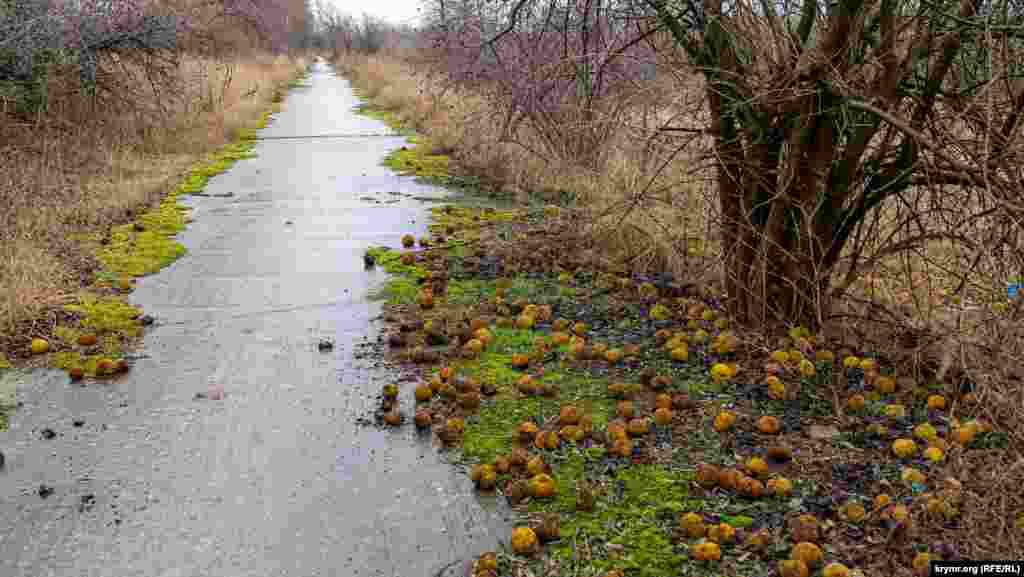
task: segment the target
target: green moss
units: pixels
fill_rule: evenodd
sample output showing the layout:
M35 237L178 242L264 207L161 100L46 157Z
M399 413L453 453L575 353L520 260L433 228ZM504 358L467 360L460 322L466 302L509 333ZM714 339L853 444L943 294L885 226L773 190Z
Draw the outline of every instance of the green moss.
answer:
M12 368L12 365L3 353L0 353L0 369L7 369Z
M174 239L175 235L185 227L186 209L176 204L176 195L169 195L157 208L142 215L137 222L143 230L137 230L136 224L128 224L112 228L110 243L99 250L96 255L106 272L119 275L141 276L155 272L166 266L184 254L185 248Z
M511 209L500 210L494 209L482 209L478 207L471 207L455 205L431 206L431 223L428 227L433 231L443 231L449 227L453 227L462 232L473 231L480 228L481 224L492 223L510 223L522 220L524 214L523 210Z
M475 280L454 280L449 282L447 289L446 299L449 304L458 305L470 305L485 300L489 300L494 298L495 290L494 282L490 282Z
M98 296L87 294L83 294L77 303L65 306L65 310L81 315L80 326L100 334L115 333L130 336L137 336L141 331L141 326L138 321L141 310L114 296Z
M239 130L234 135L239 139L222 147L207 157L192 170L177 189L177 194L193 194L204 189L210 179L217 175L225 172L238 160L256 157L253 151L255 144L255 130ZM258 125L264 126L269 120L269 114L265 113L259 118Z
M607 381L582 374L548 369L540 381L553 382L559 385L559 394L556 398L536 397L522 398L516 389L515 383L524 373L510 367L511 355L517 352L528 352L532 347L533 338L539 333L533 331L504 328L492 329L496 339L489 349L474 360L463 360L456 364L458 373L496 384L499 391L497 399L485 403L474 418L468 423L463 443L463 457L472 462L490 462L497 456L508 453L512 447L512 434L523 420L542 419L557 415L562 405L572 403L592 417L596 427L604 427L613 411L613 401L605 397Z
M496 285L495 281L487 281L471 279L465 280L454 280L449 283L446 298L448 303L458 305L469 305L485 300L490 300L495 297ZM504 297L506 301L514 301L521 298L530 300L543 294L547 286L543 283L530 279L516 278L508 288Z
M406 265L401 263L401 252L384 247L374 247L367 250L367 254L373 257L381 268L392 275L384 285L370 294L372 300L384 300L389 304L407 304L415 302L420 290L419 280L425 276L426 272L424 268L414 265Z
M432 146L425 140L414 137L410 139L414 145L412 148L404 147L394 150L384 158L383 164L401 175L414 176L424 181L440 184L444 184L448 182L449 156L431 154Z
M486 351L477 358L472 360L461 360L456 365L459 373L470 377L476 378L482 382L492 382L504 394L511 394L514 390L514 383L523 373L511 367L511 355L498 353L491 351Z
M368 255L372 256L380 267L390 274L407 276L416 279L422 278L426 272L424 268L414 265L406 265L401 262L402 252L385 247L372 247L366 251Z
M586 414L591 415L595 427L602 428L606 425L610 417L614 412L615 401L607 397L608 380L594 377L586 373L566 370L562 372L550 372L546 374L543 380L549 382L556 382L559 387L559 395L556 405L555 410L563 404L575 404Z
M54 367L65 370L78 366L82 366L83 362L81 353L77 351L60 351L53 354L51 361Z
M372 102L363 102L356 110L358 114L378 120L407 137L411 147L404 146L393 151L384 158L383 165L402 175L413 176L422 181L442 185L453 183L449 173L449 156L434 153L434 147L429 138L417 133L404 124L399 116L394 112L374 106ZM357 90L357 96L362 97Z
M382 163L400 174L417 177L420 181L451 188L466 189L477 189L480 181L475 177L455 176L449 174L450 158L444 154L430 137L419 133L404 121L397 112L380 108L369 102L364 101L356 109L357 114L381 121L393 130L407 138L411 147L406 146L394 151L384 158ZM355 88L356 96L365 100L365 95Z
M533 348L535 339L543 334L537 331L531 330L522 330L517 328L507 327L492 327L491 330L494 339L492 343L488 348L491 354L503 355L509 357L514 354L522 354L529 353Z
M687 488L692 476L673 472L656 465L630 466L616 472L613 484L621 487L621 497L614 488L600 497L594 511L588 513L575 511L576 482L584 479L587 461L600 458L574 449L554 470L559 496L551 502L533 504L531 509L560 513L563 540L553 545L550 552L560 564L563 573L570 574L578 570L587 570L591 574L600 574L611 569L621 569L632 575L648 577L677 574L687 561L686 555L676 551L671 539L671 532L678 522L678 514L699 507L699 503L688 501ZM577 552L583 543L588 543L595 556L584 564L578 562ZM621 558L607 556L606 544L622 545L625 549Z
M19 380L13 371L0 371L0 431L6 430L9 424L8 415L15 409L16 403L16 397L15 393L17 384ZM4 360L3 355L0 355L0 361ZM11 368L9 365L5 368Z
M410 304L415 302L420 290L419 286L416 282L405 277L392 277L382 286L370 294L370 300L382 300L389 304Z
M80 330L75 328L64 326L57 326L54 330L54 337L55 337L66 344L71 345L75 344L79 337L84 333Z
M526 420L532 419L539 412L540 400L535 398L525 399L498 399L482 408L477 416L468 422L464 435L462 449L463 458L475 462L492 462L496 457L508 454L513 446L512 436L519 424Z
M356 113L360 115L378 120L386 124L393 129L399 130L403 128L397 115L393 112L373 107L369 104L365 102L356 107ZM356 95L362 97L357 90Z

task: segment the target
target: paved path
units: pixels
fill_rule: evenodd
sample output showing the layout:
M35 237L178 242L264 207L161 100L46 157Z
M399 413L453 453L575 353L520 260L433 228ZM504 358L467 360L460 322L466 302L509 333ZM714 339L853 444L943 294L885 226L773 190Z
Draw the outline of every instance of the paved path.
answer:
M392 376L357 356L367 335L375 339L379 306L367 300L368 291L384 280L383 273L363 271L362 252L372 244L395 245L402 234L425 232L427 205L411 198L444 194L392 174L378 162L403 140L379 136L387 127L351 112L357 102L347 82L319 63L305 86L294 91L257 146L258 158L245 160L212 181L206 192L233 196L192 198L195 221L181 237L190 254L159 274L141 280L132 300L158 319L131 373L115 383L72 386L62 372L40 371L24 378L16 393L23 404L0 439L8 463L0 473L0 574L4 577L99 577L428 576L453 562L494 548L509 533L504 511L492 502L484 510L465 476L444 463L433 448L410 428L388 432L356 425L356 419L371 411L375 395ZM211 378L225 386L223 401L194 399ZM376 135L362 138L276 138L355 133ZM316 345L322 336L338 342L333 352L319 353ZM37 492L42 483L54 489L45 500ZM39 434L48 426L58 435L48 441Z

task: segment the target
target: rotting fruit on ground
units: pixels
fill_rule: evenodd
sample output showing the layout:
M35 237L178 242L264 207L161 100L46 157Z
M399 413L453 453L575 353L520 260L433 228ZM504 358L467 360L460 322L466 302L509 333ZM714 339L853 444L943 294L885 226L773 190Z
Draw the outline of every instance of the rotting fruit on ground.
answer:
M664 277L637 278L606 270L584 259L586 239L576 234L560 208L493 210L448 205L433 208L429 238L402 237L399 247L370 249L369 256L393 276L377 295L386 305L388 356L394 361L422 366L420 382L404 388L386 385L376 417L381 426L415 426L466 469L481 492L499 492L516 509L520 522L502 551L483 554L474 562L474 576L523 574L604 576L927 575L929 560L953 560L972 553L972 529L959 522L971 488L952 464L966 455L1005 449L1005 437L986 420L972 417L973 391L908 381L869 353L834 348L797 326L770 352L751 351L723 313L714 293ZM396 398L415 396L416 413L402 416Z

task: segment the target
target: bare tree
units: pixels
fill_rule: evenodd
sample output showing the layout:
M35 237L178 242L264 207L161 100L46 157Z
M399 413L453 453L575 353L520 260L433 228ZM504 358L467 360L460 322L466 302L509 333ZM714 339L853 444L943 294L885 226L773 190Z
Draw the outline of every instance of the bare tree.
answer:
M870 226L874 214L889 201L925 191L935 213L960 214L962 227L970 215L987 216L1000 232L1019 235L1024 208L1024 154L1021 147L1024 109L1020 11L1006 0L847 0L830 4L813 0L776 2L643 0L705 79L714 145L719 201L723 215L722 237L732 309L740 317L754 322L774 318L817 324L830 299L838 294L829 283L842 260L849 278L864 263L862 252L850 249L880 231ZM962 239L965 230L928 220L918 206L897 228L903 231L903 251L939 239Z

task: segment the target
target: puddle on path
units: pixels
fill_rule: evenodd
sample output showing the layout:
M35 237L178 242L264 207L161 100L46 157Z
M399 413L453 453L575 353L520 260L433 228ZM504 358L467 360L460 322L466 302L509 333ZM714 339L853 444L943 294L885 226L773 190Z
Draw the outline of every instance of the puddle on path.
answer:
M385 280L382 271L364 271L362 253L368 245L395 245L403 233L424 234L430 204L416 198L439 198L444 192L392 174L378 163L390 150L403 144L401 138L284 138L259 141L256 158L244 160L210 182L206 197L188 199L196 219L181 239L191 253L156 276L141 279L132 300L157 319L130 374L109 384L70 385L63 371L37 371L28 375L8 372L6 379L21 378L15 397L23 404L0 439L8 463L0 473L0 573L6 577L87 576L385 576L432 575L452 563L492 549L509 534L506 508L477 498L467 477L450 466L410 426L394 432L358 426L355 420L371 411L375 394L396 375L359 355L363 346L376 340L379 305L368 301L369 292ZM297 136L330 133L378 133L386 129L378 121L352 114L357 101L347 83L321 64L261 136ZM220 401L195 399L211 380L224 386L226 397ZM324 337L338 344L323 354L316 345ZM399 201L392 204L367 204L363 196ZM47 498L40 497L40 485L53 489ZM45 427L57 435L44 439Z

